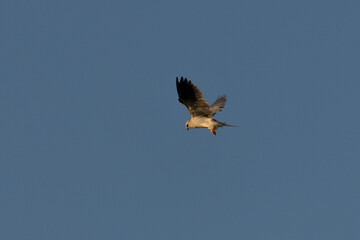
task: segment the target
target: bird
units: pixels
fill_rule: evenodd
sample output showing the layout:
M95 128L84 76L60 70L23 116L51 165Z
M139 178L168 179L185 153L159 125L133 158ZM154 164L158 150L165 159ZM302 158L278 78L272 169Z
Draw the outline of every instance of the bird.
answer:
M207 103L198 87L196 86L189 80L187 78L181 77L180 80L176 76L176 84L178 96L178 101L186 106L186 107L190 113L191 117L186 123L185 127L188 130L192 128L208 128L215 137L217 128L225 126L234 126L224 122L220 122L212 118L216 113L216 111L222 111L223 107L224 107L227 100L226 95L219 96L212 105Z

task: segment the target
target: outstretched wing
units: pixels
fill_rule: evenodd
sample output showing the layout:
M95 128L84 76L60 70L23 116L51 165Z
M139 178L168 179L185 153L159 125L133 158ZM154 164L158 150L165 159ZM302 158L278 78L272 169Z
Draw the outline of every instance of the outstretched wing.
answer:
M198 116L208 117L212 117L215 113L210 109L210 105L205 101L202 94L198 88L189 80L185 78L181 77L179 82L178 78L177 76L176 81L177 90L179 98L178 97L179 102L180 102L185 105L190 113L191 117Z
M215 111L222 111L223 106L224 107L227 100L226 95L224 95L219 97L218 97L214 103L210 106L210 109L213 113L214 111L214 115L215 115Z

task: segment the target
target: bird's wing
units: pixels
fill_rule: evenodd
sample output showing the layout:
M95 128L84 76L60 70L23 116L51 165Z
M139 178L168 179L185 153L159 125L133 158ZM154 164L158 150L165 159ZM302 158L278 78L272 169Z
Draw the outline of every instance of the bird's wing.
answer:
M213 113L214 111L214 115L215 115L215 111L222 111L223 106L224 107L227 100L226 95L224 95L219 97L218 97L214 103L210 106L210 109Z
M212 117L215 113L210 109L210 105L205 101L202 94L198 88L191 81L186 79L186 78L181 77L179 82L178 77L177 76L176 81L177 90L179 98L178 97L179 102L180 102L185 105L190 113L191 117L199 116L208 117Z

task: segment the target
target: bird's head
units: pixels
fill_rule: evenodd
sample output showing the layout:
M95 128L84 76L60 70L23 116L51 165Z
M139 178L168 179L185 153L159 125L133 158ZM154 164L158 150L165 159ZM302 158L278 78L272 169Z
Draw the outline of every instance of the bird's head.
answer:
M187 121L185 126L188 131L191 127L190 126L190 120L192 119L187 120Z

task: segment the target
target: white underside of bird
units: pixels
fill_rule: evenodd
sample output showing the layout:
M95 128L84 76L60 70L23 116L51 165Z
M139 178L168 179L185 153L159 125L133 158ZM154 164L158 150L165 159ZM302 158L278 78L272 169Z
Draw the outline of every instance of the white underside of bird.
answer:
M213 135L216 135L216 131L218 127L227 126L232 126L229 124L220 122L214 119L205 117L195 117L188 119L185 126L188 131L191 128L206 128L210 130Z

